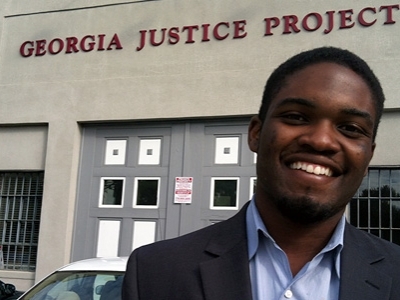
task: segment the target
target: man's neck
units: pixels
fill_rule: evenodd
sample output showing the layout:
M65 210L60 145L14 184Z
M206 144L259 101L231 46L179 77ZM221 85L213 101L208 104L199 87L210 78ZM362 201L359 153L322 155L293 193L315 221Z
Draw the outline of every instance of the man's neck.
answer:
M260 205L256 203L260 215L270 235L286 254L288 258L293 276L295 276L303 267L307 263L313 259L327 244L331 238L334 231L342 216L342 212L322 222L309 224L301 224L291 221L280 213L275 208L268 205Z

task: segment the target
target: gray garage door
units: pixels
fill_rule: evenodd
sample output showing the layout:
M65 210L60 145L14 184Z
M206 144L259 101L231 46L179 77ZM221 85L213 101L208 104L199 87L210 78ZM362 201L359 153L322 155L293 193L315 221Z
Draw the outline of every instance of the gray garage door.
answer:
M180 121L110 125L84 125L75 222L72 261L95 256L126 256L136 247L159 240L175 237L226 219L236 213L249 199L255 185L255 155L247 148L247 127L249 118L235 118L237 119Z

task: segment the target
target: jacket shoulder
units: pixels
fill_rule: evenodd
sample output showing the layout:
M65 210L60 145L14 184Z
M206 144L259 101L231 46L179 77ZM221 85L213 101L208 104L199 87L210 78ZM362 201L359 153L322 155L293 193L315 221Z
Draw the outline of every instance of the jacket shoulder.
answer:
M247 245L245 218L245 206L238 214L227 220L179 237L150 244L136 249L129 258L123 286L123 299L199 299L203 299L203 281L201 273L201 266L216 258L235 249L240 249L239 253L235 257L235 264L239 258L246 258L247 252L246 243Z
M362 249L363 249L362 253L366 253L371 255L374 254L378 256L383 256L387 259L394 260L400 262L400 246L396 244L383 239L365 231L356 228L352 225L346 223L345 238L345 244L348 243L352 245L356 245Z
M246 238L246 222L245 218L247 205L245 205L238 213L229 219L206 227L184 235L179 237L156 242L142 247L136 250L138 252L156 255L162 250L162 253L171 252L175 258L180 253L184 255L191 253L192 255L201 251L201 253L211 245L220 245L224 248L229 248L229 245L242 241Z

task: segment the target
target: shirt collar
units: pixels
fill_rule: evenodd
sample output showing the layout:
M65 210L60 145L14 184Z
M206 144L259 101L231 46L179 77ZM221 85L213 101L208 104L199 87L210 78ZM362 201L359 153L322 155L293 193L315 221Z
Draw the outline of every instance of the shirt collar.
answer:
M259 237L258 232L263 232L268 234L266 228L256 207L255 202L255 197L254 195L247 209L246 216L247 231L248 243L248 248L249 260L253 258L257 251L259 243Z
M257 208L255 204L255 196L254 194L246 212L247 238L248 236L248 249L249 261L255 256L260 242L260 237L259 233L262 232L264 236L274 241L272 237L269 234L262 220ZM335 268L338 276L340 277L340 254L342 250L343 246L343 241L345 225L346 221L344 215L343 215L335 229L335 230L330 240L327 244L321 251L318 255L326 253L333 250L334 260L335 264Z

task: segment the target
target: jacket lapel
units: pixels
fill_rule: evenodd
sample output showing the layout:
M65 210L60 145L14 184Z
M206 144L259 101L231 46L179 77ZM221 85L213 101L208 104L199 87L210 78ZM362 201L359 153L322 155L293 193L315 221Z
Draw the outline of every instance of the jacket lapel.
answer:
M357 229L347 224L346 225L344 240L344 247L341 256L341 269L340 300L352 300L356 299L371 300L385 300L389 299L392 279L384 273L378 271L371 265L377 264L384 259L374 243L364 238L361 238L359 232L357 235Z
M215 257L200 264L200 269L205 299L210 300L232 299L239 300L252 300L247 245L247 238L245 220L247 204L238 214L226 222L224 226L214 235L207 246L205 251Z
M200 264L200 269L205 299L210 300L230 299L241 300L252 300L247 245L246 223L245 219L247 207L246 204L239 213L225 223L210 241L205 251L215 257ZM344 239L344 247L341 256L341 279L339 300L352 300L356 299L371 300L389 300L390 294L392 279L384 273L376 270L373 265L385 259L379 251L379 247L370 240L365 238L351 225L346 224Z

